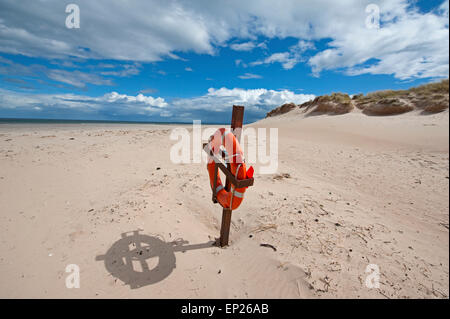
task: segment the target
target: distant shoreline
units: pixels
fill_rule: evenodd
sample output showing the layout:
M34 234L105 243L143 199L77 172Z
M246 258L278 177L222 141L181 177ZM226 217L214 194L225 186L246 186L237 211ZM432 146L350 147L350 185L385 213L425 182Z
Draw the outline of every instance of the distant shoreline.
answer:
M129 121L100 120L99 120L61 119L42 119L20 118L0 118L0 125L9 124L141 124L164 125L191 125L193 121L189 122L163 122ZM207 125L230 125L223 123L216 123L202 122L202 124Z

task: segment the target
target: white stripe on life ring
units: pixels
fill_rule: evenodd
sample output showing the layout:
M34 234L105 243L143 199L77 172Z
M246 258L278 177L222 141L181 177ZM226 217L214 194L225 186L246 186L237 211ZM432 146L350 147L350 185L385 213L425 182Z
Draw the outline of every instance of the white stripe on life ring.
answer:
M234 192L234 196L238 197L239 198L243 198L244 197L244 193L239 192L235 191Z

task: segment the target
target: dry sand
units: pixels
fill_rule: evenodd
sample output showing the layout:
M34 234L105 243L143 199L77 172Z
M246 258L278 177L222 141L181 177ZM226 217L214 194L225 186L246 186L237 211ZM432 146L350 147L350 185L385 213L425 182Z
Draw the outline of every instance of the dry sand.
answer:
M338 116L305 116L293 110L288 114L261 121L250 126L279 128L279 173L272 175L255 175L255 185L247 191L244 203L233 214L230 246L224 249L210 246L219 232L221 208L212 204L205 164L174 165L169 158L171 126L143 125L0 125L0 297L63 298L282 298L449 298L449 119L448 112L427 116L412 113L389 117L371 117L355 113ZM66 267L69 263L79 265L81 272L81 288L66 289ZM368 289L365 284L367 264L377 264L380 271L380 288ZM270 244L277 248L260 247L261 243Z

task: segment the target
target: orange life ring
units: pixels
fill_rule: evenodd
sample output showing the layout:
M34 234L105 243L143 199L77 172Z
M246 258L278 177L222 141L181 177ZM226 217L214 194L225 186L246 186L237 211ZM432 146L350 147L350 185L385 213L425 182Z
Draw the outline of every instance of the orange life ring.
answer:
M224 128L220 128L210 137L209 146L211 151L217 156L223 145L222 149L226 156L225 161L230 164L232 174L238 179L243 179L247 178L247 171L242 150L239 143L236 139L235 135L230 131L228 131ZM216 185L214 185L215 170L214 165L214 159L210 156L208 160L207 168L209 175L211 188L216 189L217 201L225 208L230 208L234 210L238 208L242 202L247 187L234 189L232 184L230 191L227 191L222 184L219 174L217 174Z

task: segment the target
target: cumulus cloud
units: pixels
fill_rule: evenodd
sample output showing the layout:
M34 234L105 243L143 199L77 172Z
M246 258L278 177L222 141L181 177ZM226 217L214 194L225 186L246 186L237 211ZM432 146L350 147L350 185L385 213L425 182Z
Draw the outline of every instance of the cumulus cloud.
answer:
M269 106L280 105L287 102L293 102L299 104L313 99L316 96L309 94L295 94L294 92L287 90L275 91L277 90L259 89L249 89L247 90L238 88L230 89L223 87L219 89L209 88L206 97L231 98L234 103L241 103L256 106Z
M119 60L158 61L166 56L177 57L172 51L186 51L190 50L200 53L214 53L212 41L221 40L222 31L218 30L217 34L210 34L203 22L202 16L181 3L174 1L166 2L156 1L104 1L103 4L86 0L80 0L76 2L80 8L81 28L76 30L66 28L64 23L66 15L65 10L66 3L59 1L25 1L1 0L0 27L0 50L9 53L33 56L42 56L50 58L65 56L74 56L88 58L106 58Z
M149 62L159 61L166 58L180 59L180 52L192 52L204 54L216 54L221 47L229 45L233 49L250 50L259 38L284 38L291 37L309 42L328 40L328 46L310 57L307 62L317 76L323 70L343 70L349 74L391 74L401 79L443 76L448 74L448 0L431 12L423 13L416 9L413 1L399 0L377 0L381 14L380 29L369 29L365 24L367 16L365 9L373 0L349 0L345 1L321 0L284 0L282 7L276 0L221 0L208 2L175 0L163 1L154 0L142 1L135 0L123 1L118 0L100 1L78 0L81 16L81 28L76 30L65 28L65 3L60 1L0 0L0 52L52 58L74 57ZM302 61L302 54L292 50L274 53L258 63L279 63L287 70Z
M22 93L0 89L0 115L7 117L19 117L23 115L34 117L72 118L79 119L122 119L131 118L144 120L153 118L157 119L167 114L165 110L167 104L163 98L159 97L156 98L139 94L136 96L131 96L114 92L108 93L104 95L96 97L74 94L38 94Z
M415 9L409 9L406 3L402 1L397 5L395 13L390 13L388 4L380 6L381 14L380 29L360 28L355 28L352 32L348 32L335 37L330 43L330 48L318 53L309 60L313 72L317 75L323 70L329 69L344 68L349 75L355 75L368 73L373 74L391 74L400 79L436 77L447 77L449 70L449 53L448 10L444 9L448 6L448 0L440 7L439 14L431 13L423 14Z
M100 100L102 101L113 102L113 103L120 102L128 104L133 103L140 103L145 105L158 107L162 108L168 105L162 97L154 98L150 96L146 96L140 93L136 96L131 96L123 94L120 94L116 92L112 92L104 95Z
M226 115L234 104L246 106L246 121L253 121L262 118L268 111L282 104L292 102L299 104L314 98L316 96L309 94L297 94L288 90L247 89L236 88L230 89L223 87L218 89L210 88L206 94L191 98L175 99L167 102L164 98L148 96L141 94L134 96L112 92L96 97L73 94L55 94L57 95L20 93L3 89L0 89L0 115L16 115L23 111L37 111L52 114L63 111L65 115L70 114L80 119L86 116L99 117L110 119L118 116L122 118L133 117L143 120L188 121L195 119L202 119L208 121L216 121L220 118L228 118Z
M244 105L246 109L246 114L245 116L247 121L254 121L263 118L267 112L280 105L291 102L299 104L313 99L315 96L311 94L297 94L288 90L270 90L262 88L258 89L248 89L236 88L230 89L223 87L218 89L213 88L208 89L208 93L204 95L192 98L172 100L168 108L177 110L177 114L187 113L191 114L189 118L183 120L189 120L196 117L209 119L216 121L221 118L229 119L224 115L230 111L232 105Z

